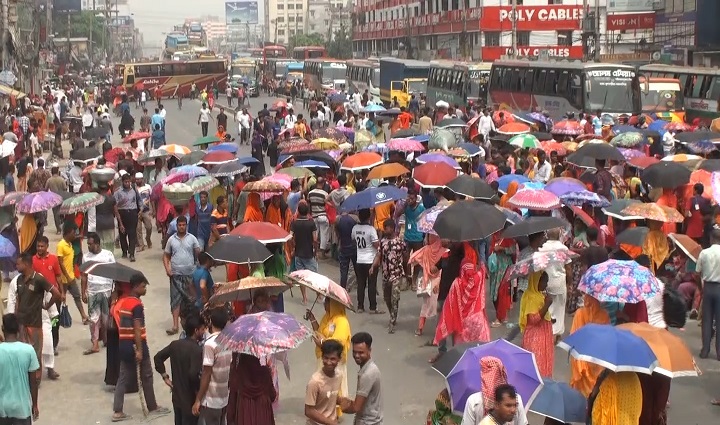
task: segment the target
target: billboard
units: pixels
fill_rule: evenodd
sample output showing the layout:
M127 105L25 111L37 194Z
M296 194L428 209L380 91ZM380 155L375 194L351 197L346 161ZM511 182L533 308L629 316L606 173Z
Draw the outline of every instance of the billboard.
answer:
M258 1L254 0L246 0L244 1L229 1L225 3L226 24L230 25L251 24L259 24L259 16Z
M636 30L655 29L655 12L651 13L636 13L613 15L607 15L607 30L611 31L622 30Z
M480 28L486 31L511 31L513 19L517 21L517 31L541 31L550 28L557 30L579 30L583 12L582 6L574 5L547 5L545 6L518 6L514 15L510 6L488 6L483 8L483 14L480 20Z
M659 2L656 0L607 0L607 13L640 12L649 12L654 10L653 4Z
M56 13L77 13L81 11L82 7L81 0L54 0L53 5L53 11Z

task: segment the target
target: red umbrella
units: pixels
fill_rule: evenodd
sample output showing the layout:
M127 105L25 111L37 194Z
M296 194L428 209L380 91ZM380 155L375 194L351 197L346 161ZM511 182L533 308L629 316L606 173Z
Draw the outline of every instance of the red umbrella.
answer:
M231 235L245 236L253 238L264 244L275 243L284 243L288 241L292 238L292 235L280 226L276 224L265 222L244 222L230 232Z
M213 151L215 152L210 152L203 156L202 161L200 161L204 164L215 165L226 163L237 159L234 154L229 152L223 151Z
M287 108L288 106L287 102L286 101L281 99L278 99L272 104L271 109L276 110L283 108Z
M514 195L508 201L511 207L518 208L524 208L532 210L547 211L561 207L560 200L555 194L545 190L525 189L521 189Z
M361 152L350 156L343 161L341 165L341 169L356 171L370 168L384 163L383 157L377 153L371 152Z
M546 141L540 142L542 148L549 156L551 152L555 151L558 156L564 156L568 153L566 147L562 144L553 140L549 140L551 141Z
M574 215L578 218L585 224L589 227L594 227L596 224L592 217L578 206L570 206L571 209Z
M125 150L122 148L116 147L104 153L103 157L104 157L107 162L112 163L116 163L125 158Z
M550 133L555 134L575 136L582 135L584 130L582 125L578 121L572 120L561 120L553 125Z
M658 163L660 160L654 157L638 157L630 159L627 164L633 167L643 170L651 165Z
M436 187L440 187L444 186L458 176L458 171L449 164L442 162L429 162L414 168L413 173L413 178L420 186L429 188Z
M679 131L683 132L692 131L693 127L692 126L685 123L679 122L672 122L667 124L664 128L666 130L675 132Z
M502 125L496 132L507 135L514 135L528 133L531 131L531 127L523 123L516 122L513 122Z
M153 135L152 134L148 132L139 132L128 135L124 138L123 138L122 142L125 143L130 143L131 141L135 141L149 138Z

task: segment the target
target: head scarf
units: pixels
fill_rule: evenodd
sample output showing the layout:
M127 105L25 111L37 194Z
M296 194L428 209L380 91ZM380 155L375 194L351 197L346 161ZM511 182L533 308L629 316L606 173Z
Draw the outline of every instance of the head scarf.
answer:
M513 181L509 183L506 194L501 197L500 202L500 206L504 207L508 207L508 202L511 197L515 194L516 194L518 190L519 184L517 181Z
M528 288L524 293L521 300L520 307L519 326L521 331L525 331L527 323L527 315L537 313L542 309L545 299L544 295L538 290L539 282L543 272L542 271L532 273L528 278ZM547 311L543 319L550 320L550 313Z
M571 374L570 385L582 393L586 397L590 394L594 387L597 378L603 367L590 363L570 358ZM584 306L578 310L575 314L570 332L571 334L580 328L587 324L610 324L610 318L607 312L602 306L598 300L589 295L584 295Z
M503 364L499 358L491 356L485 356L480 359L481 375L481 391L483 395L483 406L486 414L494 407L495 401L494 391L496 387L503 384L507 384L507 373Z
M408 262L419 265L422 269L423 273L423 281L425 285L434 277L431 273L432 268L436 265L448 250L442 246L440 238L436 236L430 235L430 243L412 254Z
M343 347L342 361L347 362L350 349L351 330L346 313L346 308L341 303L329 298L329 303L328 310L322 318L319 324L318 331L324 338L329 338L334 339L341 343ZM319 359L322 354L319 347L316 347L316 355Z
M650 230L647 235L642 248L643 253L647 255L651 261L651 269L654 274L657 270L657 269L665 260L670 254L670 248L665 234L662 230L664 223L653 220L648 220L648 226Z
M271 201L267 208L266 213L265 221L272 224L277 225L282 228L289 232L290 228L290 221L291 221L289 208L285 205L284 215L283 212L283 206L282 204L286 202L282 199L280 200L281 206L275 206L274 202ZM280 196L279 194L274 196Z
M244 219L243 221L248 222L260 222L264 221L264 218L261 207L261 199L259 193L252 192L248 194Z

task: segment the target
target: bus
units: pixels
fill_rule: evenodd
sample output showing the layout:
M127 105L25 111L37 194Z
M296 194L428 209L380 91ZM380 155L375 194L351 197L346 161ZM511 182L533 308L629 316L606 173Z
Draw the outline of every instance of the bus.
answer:
M359 93L362 95L367 89L369 96L369 101L377 104L381 104L380 93L380 67L379 60L375 59L370 59L366 60L347 60L346 86L349 94Z
M685 121L683 88L681 86L680 80L672 78L650 77L640 74L639 79L641 89L641 98L642 112L669 121Z
M649 78L669 78L679 80L682 91L686 121L691 123L698 118L702 124L709 125L713 119L720 117L720 70L716 68L694 67L687 67L659 64L650 64L639 67L640 73Z
M262 48L262 56L264 61L267 61L268 58L287 58L287 50L284 46L280 45L267 45Z
M190 50L190 46L188 38L186 34L182 33L168 33L165 40L165 44L164 55L165 59L172 59L176 53L181 53L187 52Z
M288 71L288 67L291 63L295 63L294 59L288 58L267 58L267 64L265 70L265 77L271 80L276 79L281 79L285 76Z
M528 61L509 59L502 59L494 62L492 66L489 85L489 103L495 110L507 109L517 113L527 113L539 110L547 111L554 120L561 120L567 112L594 112L600 110L611 115L628 114L639 114L641 111L639 82L636 68L632 66L607 63L585 63L577 61Z
M293 49L292 56L296 61L303 61L307 59L318 58L323 58L327 57L327 53L325 48L321 46L303 46L301 47L296 47Z
M427 103L434 106L437 101L443 100L452 105L456 104L464 107L471 101L476 104L486 104L487 100L488 85L492 63L465 63L446 61L433 61L431 63L427 86Z
M123 80L122 84L127 91L142 90L147 90L154 94L156 87L160 86L163 97L188 96L194 82L199 90L206 88L211 89L216 84L220 92L224 93L227 81L227 66L224 59L200 59L187 61L163 62L126 63L122 72Z
M347 66L345 61L328 58L317 58L304 61L303 74L305 86L316 91L317 94L329 92L330 90L340 91L345 89L346 79L346 72Z
M251 48L246 50L249 55L249 57L260 59L264 58L263 57L263 49L261 48Z
M256 78L258 71L258 60L253 58L241 58L233 60L231 64L230 71L230 75L241 75L248 78Z

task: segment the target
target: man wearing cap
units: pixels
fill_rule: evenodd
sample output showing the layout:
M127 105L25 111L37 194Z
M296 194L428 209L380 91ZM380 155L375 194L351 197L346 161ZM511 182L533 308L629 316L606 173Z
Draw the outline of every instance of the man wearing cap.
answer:
M139 194L141 203L140 207L139 220L137 227L137 243L139 247L138 251L143 251L145 248L145 243L147 243L147 248L152 248L151 238L152 228L152 219L150 197L151 191L152 189L150 185L144 182L144 177L143 173L139 172L135 174L135 185L136 189ZM145 228L146 234L145 240L143 239L142 234L143 227Z

